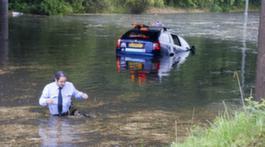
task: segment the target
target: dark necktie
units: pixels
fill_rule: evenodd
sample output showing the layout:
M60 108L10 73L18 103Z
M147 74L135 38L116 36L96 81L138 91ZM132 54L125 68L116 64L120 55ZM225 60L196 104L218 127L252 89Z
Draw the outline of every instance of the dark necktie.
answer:
M61 94L62 87L59 87L58 101L58 113L61 114L62 112L62 100L63 102L62 97L62 92Z

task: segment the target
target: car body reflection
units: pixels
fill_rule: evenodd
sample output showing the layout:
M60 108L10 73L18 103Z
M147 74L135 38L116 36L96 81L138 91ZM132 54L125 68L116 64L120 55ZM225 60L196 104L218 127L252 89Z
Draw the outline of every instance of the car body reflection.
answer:
M179 69L180 65L184 63L189 55L191 51L187 51L183 52L180 52L173 55L175 56L168 56L154 57L138 56L134 56L122 55L120 54L116 56L116 62L117 72L119 73L128 71L130 75L130 79L133 81L138 82L140 85L145 83L148 80L157 80L161 81L163 77L168 76L169 76L170 72L173 68Z

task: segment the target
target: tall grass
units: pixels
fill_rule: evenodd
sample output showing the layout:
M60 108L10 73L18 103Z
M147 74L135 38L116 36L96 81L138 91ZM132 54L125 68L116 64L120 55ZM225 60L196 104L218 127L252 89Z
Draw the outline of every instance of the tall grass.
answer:
M245 147L252 146L259 147L263 147L265 143L265 100L258 102L252 100L252 96L246 100L246 105L243 110L239 110L231 114L227 112L220 116L212 123L208 129L203 129L198 127L193 129L191 134L183 143L179 143L175 142L170 145L173 147L238 147L236 146Z

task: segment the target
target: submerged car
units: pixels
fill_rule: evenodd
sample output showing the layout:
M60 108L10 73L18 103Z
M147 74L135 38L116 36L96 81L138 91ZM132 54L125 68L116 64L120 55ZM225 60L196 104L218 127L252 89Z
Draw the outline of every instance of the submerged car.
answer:
M165 27L161 26L149 26L141 24L136 24L132 29L127 32L118 39L116 47L116 52L119 54L125 54L144 55L151 56L164 54L167 55L172 56L176 53L184 51L188 51L193 49L193 47L191 48L189 44L181 37L175 34Z

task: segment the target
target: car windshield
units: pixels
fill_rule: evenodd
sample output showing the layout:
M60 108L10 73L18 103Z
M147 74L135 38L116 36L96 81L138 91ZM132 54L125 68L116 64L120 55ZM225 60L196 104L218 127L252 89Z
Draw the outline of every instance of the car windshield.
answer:
M122 39L135 39L140 40L149 41L153 42L158 40L158 37L160 33L160 31L153 30L143 31L136 29L138 30L131 30L124 34L121 38Z

